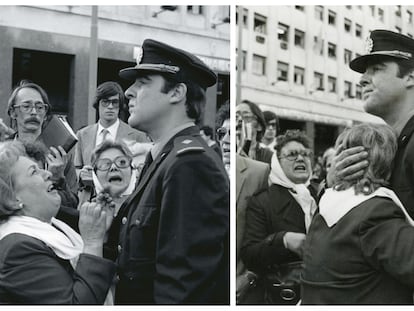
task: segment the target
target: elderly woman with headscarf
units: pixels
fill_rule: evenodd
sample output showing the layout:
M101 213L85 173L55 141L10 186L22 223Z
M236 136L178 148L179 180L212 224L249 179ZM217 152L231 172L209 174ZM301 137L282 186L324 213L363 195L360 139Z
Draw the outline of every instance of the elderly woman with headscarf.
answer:
M319 203L319 214L315 215L306 240L304 250L304 270L302 276L302 304L413 304L414 274L414 233L413 222L393 191L386 187L392 170L392 164L397 148L396 135L388 125L360 124L342 133L337 139L336 148L341 145L345 148L363 146L368 153L369 165L361 179L354 181L343 181L325 192Z
M7 142L0 145L0 303L15 304L100 304L104 303L115 272L115 264L111 261L102 258L104 235L106 231L106 213L101 205L94 203L86 203L80 211L79 227L81 236L64 223L54 218L60 207L61 199L50 178L51 173L38 167L37 163L27 157L23 145L18 142Z
M311 154L309 142L305 134L296 130L288 130L285 134L278 137L275 148L276 152L273 156L269 178L270 185L267 190L257 193L251 198L246 211L246 218L245 231L241 253L242 258L248 268L262 277L262 283L265 276L284 265L301 261L302 255L302 246L306 237L306 233L314 213L317 207L314 198L316 194L316 187L310 185L311 171ZM296 303L299 298L299 293L287 292L288 297L283 296L283 293L276 293L282 297L274 297L266 291L265 296L265 301L272 304L283 303Z

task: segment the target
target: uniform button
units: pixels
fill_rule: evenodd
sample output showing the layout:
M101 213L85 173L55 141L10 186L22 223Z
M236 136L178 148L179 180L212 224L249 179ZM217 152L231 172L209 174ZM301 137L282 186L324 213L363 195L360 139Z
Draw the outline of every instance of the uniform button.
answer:
M118 245L118 252L120 253L122 250L122 246L120 245Z
M115 280L116 278L116 282L119 282L120 281L120 277L117 273Z
M403 142L406 140L407 136L405 134L401 139L402 143Z
M135 221L136 225L139 225L140 223L140 219L136 219Z
M123 217L122 220L122 224L126 224L127 220L127 217Z

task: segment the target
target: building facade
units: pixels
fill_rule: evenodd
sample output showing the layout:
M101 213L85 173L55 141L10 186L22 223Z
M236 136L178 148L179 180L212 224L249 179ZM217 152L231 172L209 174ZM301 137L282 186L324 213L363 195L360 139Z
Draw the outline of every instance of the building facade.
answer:
M237 76L240 100L247 99L257 103L264 110L274 111L281 119L281 129L298 128L306 131L313 142L313 146L316 156L333 144L338 134L343 128L359 122L382 122L382 120L364 112L361 100L360 74L354 72L349 69L350 60L365 53L365 42L371 30L378 29L385 29L399 32L412 37L414 33L413 18L414 6L302 6L245 6L237 8L236 19L237 27L238 69Z
M136 65L135 60L138 48L147 37L190 51L205 61L218 75L219 79L217 85L207 90L207 102L204 120L206 124L214 125L215 112L222 103L230 97L230 29L229 25L230 7L224 6L98 6L96 18L94 23L92 6L65 6L2 6L0 12L0 68L3 76L0 82L0 94L2 98L7 99L13 87L24 78L39 84L47 91L54 113L65 115L72 127L76 130L97 120L96 111L92 108L91 99L98 84L109 80L118 81L125 90L131 83L118 78L118 71L123 68ZM7 100L3 100L0 111L0 117L7 120ZM129 112L123 111L120 116L125 120ZM96 66L90 66L95 62Z

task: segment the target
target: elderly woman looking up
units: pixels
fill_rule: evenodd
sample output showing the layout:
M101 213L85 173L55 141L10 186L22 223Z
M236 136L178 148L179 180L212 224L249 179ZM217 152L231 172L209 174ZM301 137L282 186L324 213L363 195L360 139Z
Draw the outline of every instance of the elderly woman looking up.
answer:
M0 147L0 303L17 304L103 304L116 269L114 263L102 258L103 240L106 229L106 214L97 203L86 203L80 211L79 227L81 236L64 223L54 218L60 207L61 199L50 179L52 173L39 168L37 164L26 155L22 144L18 142L4 142Z
M254 195L249 202L246 213L245 231L241 253L242 258L248 268L262 277L279 269L280 265L301 261L302 255L302 247L311 218L317 207L313 197L316 193L316 187L310 185L311 169L311 152L309 148L309 142L305 134L296 130L288 130L285 135L278 136L275 148L276 152L273 156L269 178L270 185L268 189ZM265 302L270 304L295 303L299 300L299 293L289 293L295 296L281 298L280 293L265 292ZM296 291L300 285L296 284Z
M341 145L346 148L362 145L368 153L369 166L360 180L349 182L343 182L326 191L319 203L319 214L315 215L306 240L304 250L304 262L305 266L302 276L302 304L413 304L414 274L414 233L413 222L392 190L385 188L391 173L392 164L397 148L396 136L391 128L385 125L360 124L342 133L337 139L336 148Z

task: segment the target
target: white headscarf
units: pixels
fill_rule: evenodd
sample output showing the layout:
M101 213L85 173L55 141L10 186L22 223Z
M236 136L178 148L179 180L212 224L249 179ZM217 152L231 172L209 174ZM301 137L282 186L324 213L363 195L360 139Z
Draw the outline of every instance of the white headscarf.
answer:
M291 194L300 206L304 213L305 217L305 224L306 232L308 231L311 221L317 207L316 203L307 187L310 183L310 177L305 183L301 184L296 184L289 180L283 171L275 152L272 157L271 166L271 170L269 176L269 184L275 184L279 185L288 189L290 194Z

